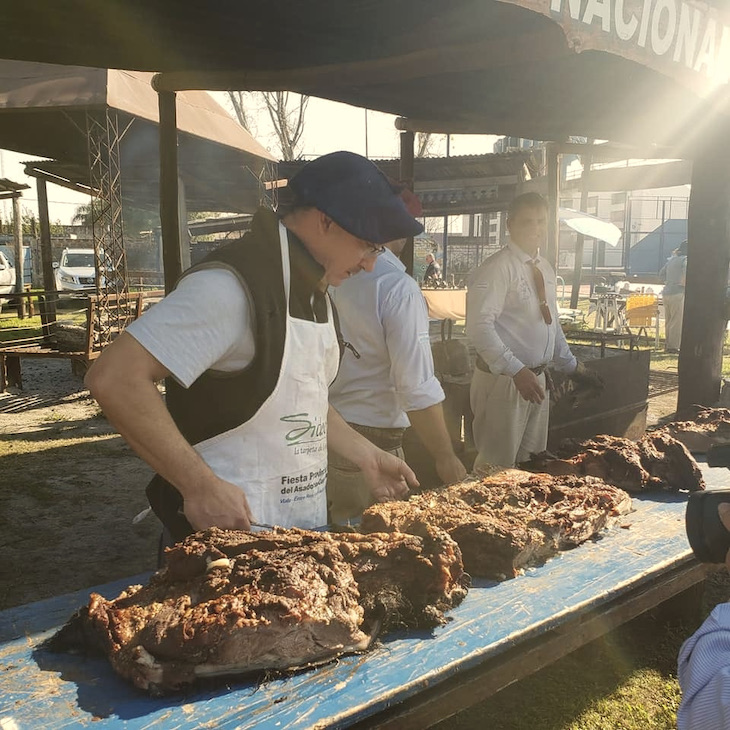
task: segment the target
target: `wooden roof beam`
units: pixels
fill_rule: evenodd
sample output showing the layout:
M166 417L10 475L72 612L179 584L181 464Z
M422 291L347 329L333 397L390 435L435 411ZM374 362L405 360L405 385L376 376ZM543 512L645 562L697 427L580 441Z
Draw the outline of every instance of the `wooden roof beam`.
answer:
M591 154L594 160L607 162L628 159L681 159L678 151L665 146L636 147L631 145L608 142L594 145L581 143L561 142L555 142L556 151L560 154ZM465 121L457 120L453 121L420 119L397 117L394 123L397 130L404 131L444 134L493 134L494 123L490 121Z
M88 195L99 197L99 192L90 186L81 184L60 175L52 173L35 165L29 164L25 165L24 172L27 176L39 179Z

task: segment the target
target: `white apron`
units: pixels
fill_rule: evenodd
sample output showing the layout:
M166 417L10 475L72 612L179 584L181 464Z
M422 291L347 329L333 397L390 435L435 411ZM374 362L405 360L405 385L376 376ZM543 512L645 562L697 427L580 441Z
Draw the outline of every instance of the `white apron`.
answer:
M195 445L196 450L219 477L240 486L245 491L254 522L291 527L312 528L326 524L327 432L328 387L337 374L339 351L329 298L327 302L328 323L320 323L293 319L289 312L291 273L286 229L280 222L279 227L284 286L287 305L286 338L279 378L274 391L250 420L239 426Z

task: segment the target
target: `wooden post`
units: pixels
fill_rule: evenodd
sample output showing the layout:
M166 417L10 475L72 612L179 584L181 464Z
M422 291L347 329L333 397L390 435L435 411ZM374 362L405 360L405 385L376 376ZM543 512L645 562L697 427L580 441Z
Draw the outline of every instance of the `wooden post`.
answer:
M547 249L545 256L557 272L559 224L558 218L559 196L559 157L556 144L550 143L546 145L547 167L548 219L547 244Z
M413 191L414 187L414 132L410 131L402 131L400 134L400 181ZM400 258L406 268L407 273L412 276L414 271L414 237L409 237L403 250Z
M15 292L21 294L24 292L24 257L22 227L22 218L20 202L20 194L13 194L13 224L14 244L15 266ZM25 298L21 296L17 298L18 304L18 315L20 319L25 319L26 307Z
M56 322L56 300L57 302L55 279L53 268L53 260L49 214L46 181L38 176L36 181L38 200L40 236L40 244L43 278L43 288L48 294L44 299L44 303L41 312L44 336L50 334Z
M174 92L158 92L159 113L160 157L160 217L163 246L163 263L165 291L170 292L183 271L183 262L179 221L178 164L176 109L176 96Z
M441 262L442 270L442 279L445 285L447 281L448 261L448 246L449 224L449 218L448 213L444 216L443 223L443 241L442 264ZM450 134L446 134L446 157L450 157Z
M723 343L725 335L725 303L730 254L730 152L722 140L717 137L694 158L688 220L688 249L684 315L679 361L679 381L678 412L694 404L710 406L716 403L720 394Z
M573 278L571 285L571 290L570 307L577 310L581 284L584 243L584 234L578 232L576 240L575 255ZM587 213L587 206L589 190L589 174L592 161L592 156L588 153L583 156L583 169L581 177L581 185L580 210ZM596 243L594 239L594 250Z

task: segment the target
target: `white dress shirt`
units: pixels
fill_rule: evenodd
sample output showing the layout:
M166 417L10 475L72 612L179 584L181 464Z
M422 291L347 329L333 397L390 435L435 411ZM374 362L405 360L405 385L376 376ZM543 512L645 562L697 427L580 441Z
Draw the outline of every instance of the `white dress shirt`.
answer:
M492 373L513 376L524 367L532 368L548 364L558 370L570 373L574 371L577 363L567 344L558 319L555 272L545 259L539 257L536 262L544 278L547 303L552 316L552 323L548 324L544 321L534 280L530 256L512 242L485 260L474 272L468 284L466 333L477 352L488 365Z
M678 677L682 692L682 698L677 717L678 730L724 730L730 727L730 603L722 603L715 607L710 615L702 625L681 647L678 660Z
M409 423L406 412L427 408L444 400L444 393L434 371L429 335L427 308L418 284L406 274L404 264L387 248L378 258L372 272L363 271L329 290L338 312L343 337L360 355L359 360L349 348L345 350L338 375L330 390L330 403L349 423L382 428L408 427Z

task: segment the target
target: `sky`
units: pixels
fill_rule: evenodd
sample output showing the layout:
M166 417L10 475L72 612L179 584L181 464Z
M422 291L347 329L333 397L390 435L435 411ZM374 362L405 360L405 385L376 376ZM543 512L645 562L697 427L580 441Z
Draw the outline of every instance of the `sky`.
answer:
M369 156L374 159L399 157L399 133L394 126L395 116L311 97L307 111L301 151L306 160L337 150L346 150ZM34 155L0 150L0 177L32 186L22 194L21 206L37 215L37 197L35 180L24 175L23 161L39 159ZM51 183L48 188L50 220L69 225L77 207L88 202L88 197ZM449 154L456 155L491 153L496 136L478 135L454 135L450 137ZM271 126L265 111L261 108L255 116L255 137L275 155L279 153ZM434 135L434 143L431 154L446 155L446 135ZM0 214L4 221L11 220L12 204L8 201L0 201ZM230 109L224 93L213 93L216 99L224 108Z

